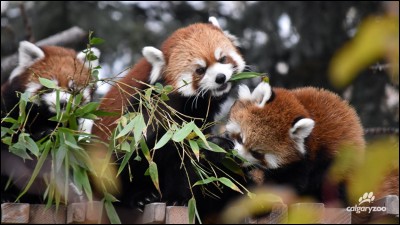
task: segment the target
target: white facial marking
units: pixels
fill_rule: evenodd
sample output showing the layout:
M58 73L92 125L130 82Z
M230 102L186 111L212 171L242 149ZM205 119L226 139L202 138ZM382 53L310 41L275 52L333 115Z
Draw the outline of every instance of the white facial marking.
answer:
M83 91L83 104L86 104L91 101L91 89L88 87L86 87Z
M38 92L42 87L42 85L35 82L31 82L26 85L26 92L27 92L29 97L32 97L33 95L38 93ZM38 99L35 98L33 101L35 102L33 103L40 104L40 100L39 102Z
M220 95L221 95L229 91L231 86L229 82L228 85L226 89L218 91L216 90L224 84L220 84L216 83L216 78L218 74L224 74L225 76L225 83L231 78L233 71L233 66L230 64L226 64L216 63L214 64L208 68L205 74L199 83L200 89L213 90L217 91L213 94Z
M206 67L206 62L202 59L195 59L194 62L195 64L201 67Z
M218 60L222 57L222 49L221 48L217 48L214 53L215 59Z
M235 51L231 51L230 53L229 51L229 55L236 63L237 67L237 71L238 73L243 71L245 67L245 62L241 56L236 52Z
M235 121L231 121L233 120L229 121L227 125L226 126L227 133L228 132L232 134L233 133L241 133L241 129L239 124Z
M315 123L312 119L306 118L300 120L294 124L292 128L288 131L290 136L295 142L297 149L300 153L305 154L306 152L304 144L304 139L310 135L314 127Z
M192 73L184 73L179 76L180 80L177 81L178 92L179 92L184 96L188 97L196 95L196 91L193 87L192 81L193 83Z
M279 161L277 157L274 154L268 153L264 155L264 157L267 163L267 167L273 169L275 169L279 167Z
M149 79L150 84L154 84L156 81L160 79L162 74L162 70L165 64L165 62L163 54L159 49L149 46L143 48L142 53L143 55L146 59L152 66L152 70L150 76L150 81Z
M79 121L79 130L83 132L88 133L90 134L93 126L94 122L93 120L80 118Z
M54 92L43 94L42 97L43 101L49 106L49 110L54 113L56 113L56 108L57 96L56 91L52 91ZM62 102L68 102L68 101L71 96L71 94L61 91L60 92L60 96L59 101Z
M220 106L220 111L215 115L214 120L215 121L226 121L226 117L227 117L231 108L235 101L235 99L231 97L227 97L229 98L221 104L223 105Z
M234 141L234 149L236 149L239 155L248 161L248 162L243 163L243 166L250 166L258 163L259 161L252 156L245 148L242 144L240 144L236 141Z

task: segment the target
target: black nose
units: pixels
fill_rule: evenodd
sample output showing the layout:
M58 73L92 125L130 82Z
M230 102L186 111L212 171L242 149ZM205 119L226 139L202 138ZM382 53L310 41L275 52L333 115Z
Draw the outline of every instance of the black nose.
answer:
M225 82L226 78L226 76L225 75L220 73L221 74L217 74L215 81L215 82L219 84L223 84Z

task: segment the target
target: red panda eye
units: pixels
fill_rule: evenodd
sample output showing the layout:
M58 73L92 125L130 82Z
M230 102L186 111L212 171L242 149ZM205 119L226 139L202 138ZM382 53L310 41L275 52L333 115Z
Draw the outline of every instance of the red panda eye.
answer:
M199 75L203 75L205 73L206 69L205 67L200 67L202 68L197 68L195 72Z
M225 63L226 61L226 56L221 57L218 61L220 63Z

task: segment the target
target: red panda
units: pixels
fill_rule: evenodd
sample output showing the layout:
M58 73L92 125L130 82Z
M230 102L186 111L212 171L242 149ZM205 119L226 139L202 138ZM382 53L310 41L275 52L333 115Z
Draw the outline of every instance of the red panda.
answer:
M244 71L245 63L238 49L235 37L221 30L215 17L210 17L210 24L202 23L193 24L177 30L168 37L163 43L160 50L153 47L145 47L142 52L144 57L118 82L127 84L112 87L110 91L106 94L101 102L100 110L120 113L129 111L128 105L136 100L130 97L135 92L130 86L140 89L147 87L139 82L152 84L159 82L164 85L171 85L175 90L167 96L171 99L165 102L179 112L191 117L205 119L195 121L199 127L204 123L210 122L219 111L221 103L225 100L232 86L230 79L234 74ZM181 165L182 161L174 144L170 143L155 152L153 160L158 165L159 181L162 197L157 199L171 204L176 203L185 204L192 196L186 174ZM124 171L133 171L133 182L123 182L124 189L121 199L133 207L143 207L144 203L148 203L156 191L149 177L143 176L148 166L147 160L137 161L131 160L129 169L125 167ZM94 123L93 134L98 136L102 140L107 142L112 130L116 127L115 121L120 117L105 117ZM156 138L160 138L166 130L148 128L146 138L149 147L154 146ZM200 177L190 168L188 172L190 178L197 181ZM189 158L185 157L185 164L190 165ZM210 127L202 132L209 133ZM121 180L130 175L122 175ZM181 120L176 120L181 124Z
M89 64L85 58L86 54L82 52L77 53L74 50L55 46L47 46L39 47L27 41L22 41L19 46L18 53L18 65L11 73L10 77L1 87L1 105L2 127L11 127L9 123L3 122L3 118L8 117L17 119L20 112L18 107L14 107L19 103L19 97L16 93L22 93L26 92L29 96L39 96L31 101L26 108L29 112L24 132L30 135L34 141L39 140L52 132L58 123L48 119L56 115L56 93L53 89L49 89L45 87L40 83L39 78L45 78L53 81L57 86L61 88L60 95L60 105L63 107L70 97L72 92L77 92L82 93L82 104L90 103L94 89L88 85L92 80ZM8 151L8 146L2 142L1 157L2 188L5 187L6 178L10 176L20 178L13 180L15 186L21 191L29 179L35 166L35 161L29 161L25 162L19 157L13 154ZM41 196L47 186L42 187L31 188L31 193ZM83 131L90 132L90 121L79 121ZM98 49L92 48L91 50L95 56L99 57L100 53ZM90 62L92 67L96 67L98 63L98 59ZM50 169L49 162L43 167ZM37 181L36 183L43 182L45 181Z
M271 88L269 83L260 83L251 93L248 87L243 85L239 87L239 98L230 109L229 121L226 127L227 132L234 142L238 154L248 161L243 166L257 165L263 168L265 183L270 183L288 185L295 189L299 195L313 197L324 202L333 201L323 194L325 177L330 165L337 156L340 149L345 148L355 152L361 159L365 148L365 143L362 126L355 110L337 95L327 90L310 87L289 90L281 88ZM333 198L344 199L344 193L337 192Z

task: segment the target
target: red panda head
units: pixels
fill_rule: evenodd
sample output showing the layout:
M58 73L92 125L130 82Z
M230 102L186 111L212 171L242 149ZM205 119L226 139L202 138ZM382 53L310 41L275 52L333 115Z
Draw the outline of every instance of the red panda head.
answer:
M218 97L228 92L231 88L231 84L229 81L233 74L238 73L244 70L245 63L236 46L236 38L230 34L221 30L217 21L214 17L210 17L210 24L205 24L197 23L175 31L162 45L161 51L153 47L144 47L143 54L148 61L152 64L152 70L150 78L150 83L154 83L161 78L168 84L172 85L181 95L189 97L209 93L213 96Z
M69 99L73 92L79 92L83 94L82 104L88 103L91 99L93 89L87 85L92 81L89 64L86 59L86 54L82 52L78 53L71 49L53 46L47 46L40 48L30 42L22 41L19 47L19 62L18 67L13 70L9 79L10 84L23 86L21 91L26 91L32 96L38 94L39 98L34 101L40 106L47 107L49 111L55 113L56 97L56 91L52 89L48 89L39 82L39 78L45 78L53 81L57 86L61 88L60 95L60 103L65 104ZM98 60L90 61L90 67L96 67L98 64ZM98 49L92 48L91 50L98 58L100 54Z
M314 121L310 119L307 111L295 96L287 90L277 88L273 91L268 83L260 83L251 93L248 87L244 85L239 86L239 98L231 108L229 122L226 127L227 131L235 144L235 148L241 156L249 162L245 166L256 164L272 169L280 167L303 158L305 153L304 141L311 133L314 127Z

